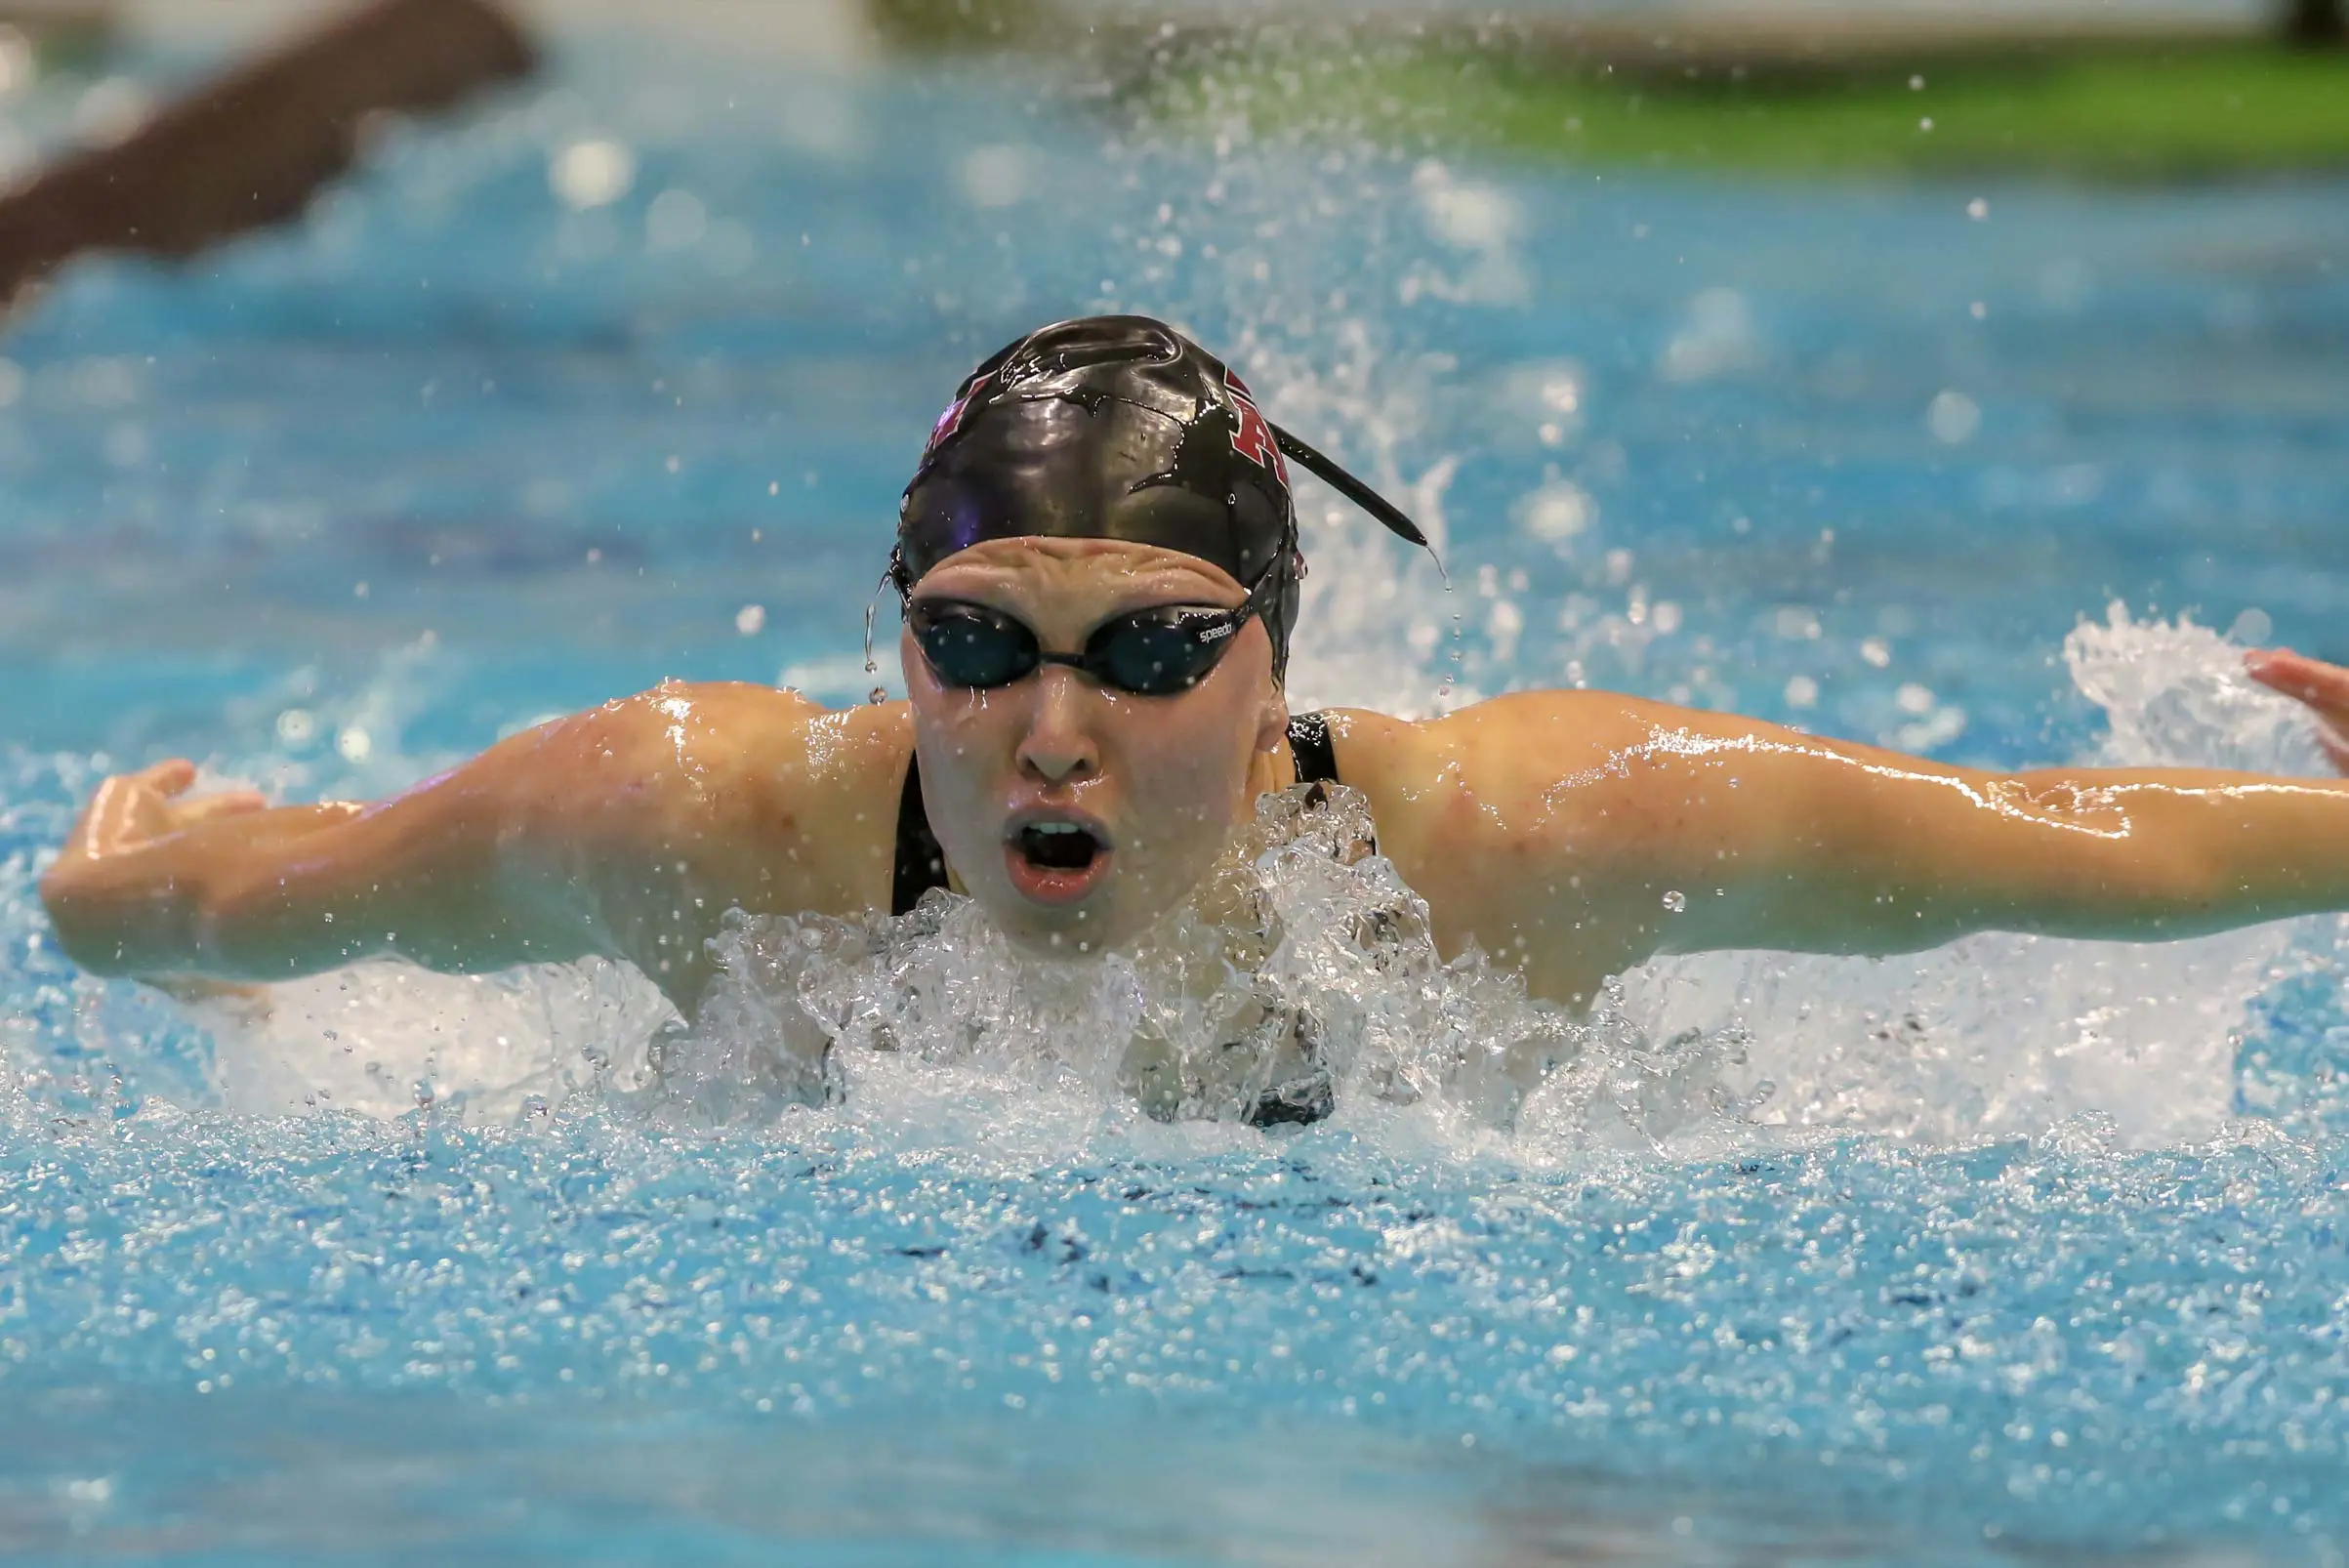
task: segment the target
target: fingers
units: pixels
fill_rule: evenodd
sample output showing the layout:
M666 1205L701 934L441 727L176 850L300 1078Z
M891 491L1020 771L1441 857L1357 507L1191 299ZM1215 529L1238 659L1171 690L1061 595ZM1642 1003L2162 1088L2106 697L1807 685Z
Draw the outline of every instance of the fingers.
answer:
M182 803L174 810L174 820L181 827L217 817L241 814L267 809L269 803L258 790L243 788Z
M2328 724L2319 728L2319 742L2326 755L2337 771L2349 776L2349 737L2345 737L2343 731Z
M2349 776L2349 669L2315 660L2287 649L2254 650L2246 655L2246 672L2253 681L2308 706L2318 717L2317 734L2321 749L2337 771Z
M266 809L268 803L256 789L240 788L193 799L182 799L197 778L196 764L185 759L171 759L138 771L114 776L102 782L69 837L65 848L68 855L103 855L120 851L205 820Z
M2349 670L2285 650L2255 650L2246 656L2245 671L2255 681L2310 706L2337 723L2349 724Z
M2303 701L2349 700L2349 670L2304 656L2288 649L2270 650L2252 650L2245 656L2246 671L2255 681Z
M197 765L185 759L170 759L129 775L130 781L166 797L175 797L185 792L193 782L197 775Z
M66 846L67 853L98 855L112 852L132 841L150 836L166 818L165 797L147 779L161 771L159 767L135 774L114 776L102 782L79 819Z

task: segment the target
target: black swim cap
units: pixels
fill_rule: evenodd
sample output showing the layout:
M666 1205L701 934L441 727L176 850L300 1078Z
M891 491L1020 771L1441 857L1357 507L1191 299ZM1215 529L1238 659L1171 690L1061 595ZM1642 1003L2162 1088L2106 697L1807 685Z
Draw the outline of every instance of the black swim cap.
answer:
M994 538L1040 536L1116 539L1172 549L1211 562L1253 591L1271 579L1266 626L1273 641L1275 676L1284 676L1303 568L1284 455L1298 459L1412 543L1426 545L1417 525L1352 476L1265 419L1240 377L1180 333L1153 318L1120 314L1070 320L1045 327L991 355L964 384L933 429L920 467L904 494L891 578L903 594L937 562L971 545Z

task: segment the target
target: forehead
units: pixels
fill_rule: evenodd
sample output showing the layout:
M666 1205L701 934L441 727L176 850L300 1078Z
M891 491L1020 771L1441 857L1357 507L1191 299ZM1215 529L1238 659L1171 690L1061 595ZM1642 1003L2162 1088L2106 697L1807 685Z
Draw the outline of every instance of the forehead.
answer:
M916 587L942 592L968 592L983 588L1009 589L1030 594L1110 596L1133 592L1187 594L1206 599L1220 600L1242 593L1242 587L1220 568L1200 558L1159 547L1115 540L1023 537L988 540L960 551L934 566Z

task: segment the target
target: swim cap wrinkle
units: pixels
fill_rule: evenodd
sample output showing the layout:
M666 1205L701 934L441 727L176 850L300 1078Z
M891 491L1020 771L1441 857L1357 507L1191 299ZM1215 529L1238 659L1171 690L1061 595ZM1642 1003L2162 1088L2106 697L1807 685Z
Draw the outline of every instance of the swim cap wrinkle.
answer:
M1273 643L1276 674L1284 674L1303 569L1284 453L1331 478L1402 536L1423 544L1415 526L1357 480L1265 421L1240 377L1164 321L1119 314L1054 323L997 351L968 377L933 429L921 464L903 496L893 578L902 592L947 557L987 539L1035 536L1116 539L1170 549L1211 562L1248 589L1277 578L1274 609L1264 617Z

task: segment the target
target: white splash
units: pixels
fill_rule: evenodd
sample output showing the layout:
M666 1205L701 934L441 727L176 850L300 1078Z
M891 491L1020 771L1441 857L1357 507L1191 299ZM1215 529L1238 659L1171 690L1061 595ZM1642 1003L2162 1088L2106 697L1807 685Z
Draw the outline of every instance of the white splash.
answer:
M1448 964L1437 956L1424 904L1373 848L1367 802L1344 788L1266 797L1258 820L1201 894L1129 953L1055 963L1017 952L970 900L938 894L906 919L745 918L719 944L725 968L693 1029L663 1042L659 1082L636 1100L668 1121L769 1119L795 1104L835 1104L853 1122L940 1136L938 1105L958 1101L970 1111L958 1135L988 1143L1006 1126L1024 1137L1029 1105L1059 1099L1087 1129L1166 1123L1374 1125L1396 1107L1420 1107L1422 1124L1459 1137L1512 1127L1529 1092L1579 1106L1586 1128L1618 1121L1647 1143L1691 1102L1654 1088L1677 1064L1620 1035L1611 1019L1587 1024L1526 998L1521 981L1471 953ZM1552 1070L1588 1059L1603 1070Z
M661 993L630 967L592 960L580 965L528 967L486 976L444 975L399 963L372 963L202 1003L194 1011L215 1036L215 1086L227 1108L258 1115L332 1109L388 1118L425 1107L476 1121L504 1123L528 1118L640 1073L653 1035L676 1016Z

